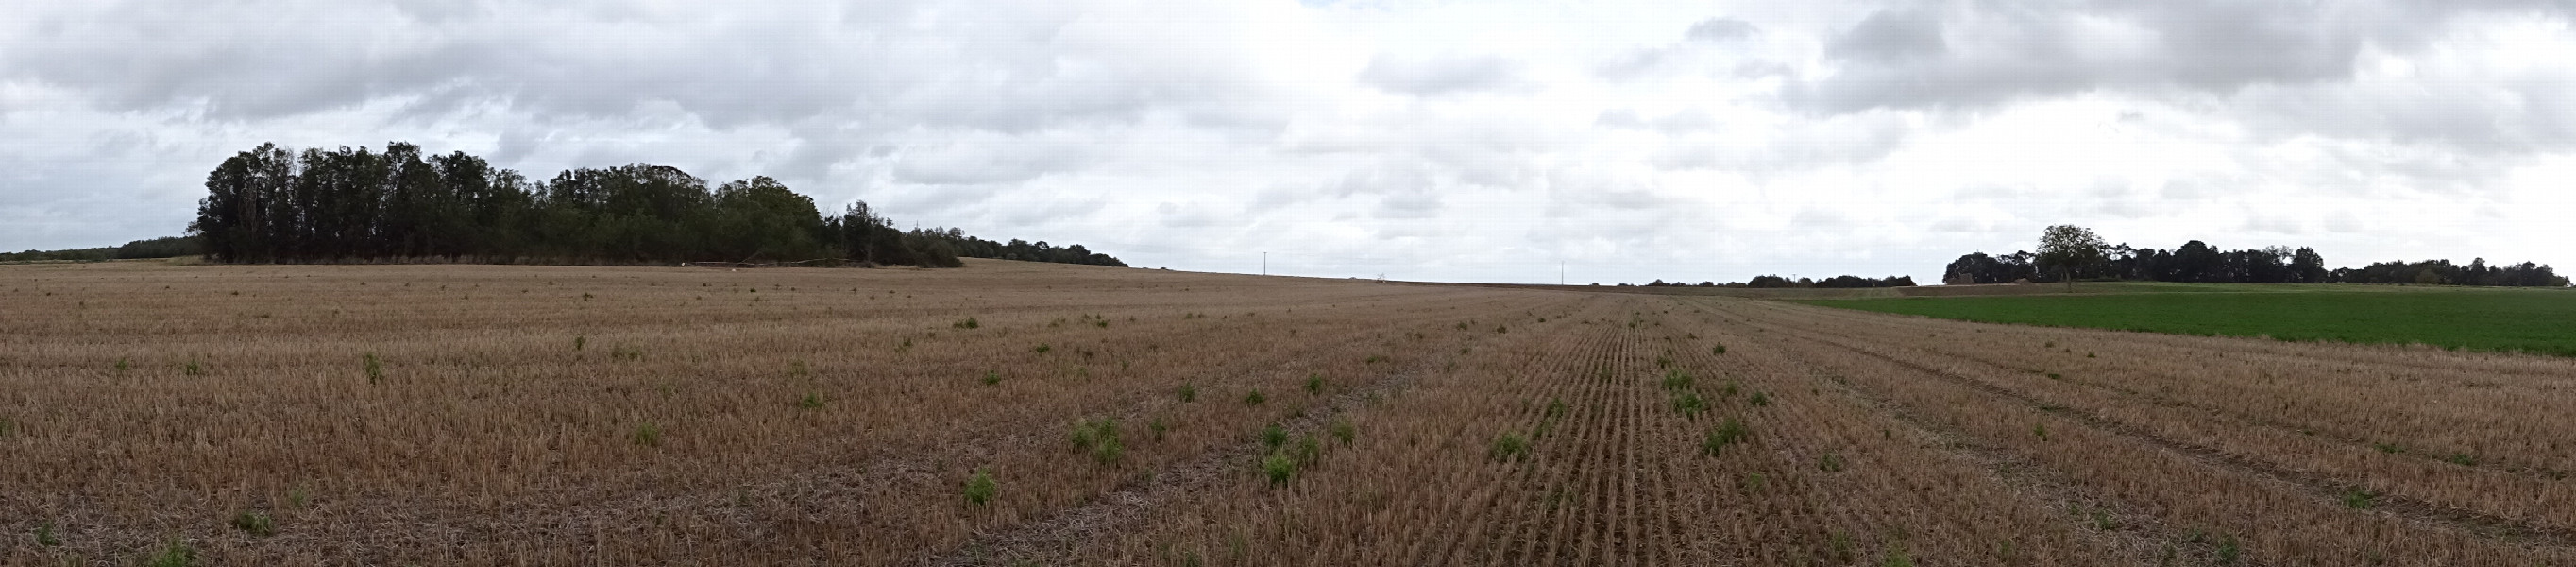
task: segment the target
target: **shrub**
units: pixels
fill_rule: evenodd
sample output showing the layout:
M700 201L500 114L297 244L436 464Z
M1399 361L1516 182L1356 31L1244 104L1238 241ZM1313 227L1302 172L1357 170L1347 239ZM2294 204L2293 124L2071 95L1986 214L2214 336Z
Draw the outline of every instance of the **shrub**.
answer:
M1186 383L1177 388L1177 396L1181 402L1193 402L1195 399L1196 390L1194 386Z
M1818 463L1818 469L1827 472L1838 472L1844 469L1844 464L1838 456L1833 453L1828 452L1821 457Z
M376 354L371 352L364 355L363 364L364 371L371 385L380 382L383 377L383 373L380 360Z
M1321 446L1317 439L1309 435L1300 437L1291 454L1301 466L1312 466L1320 461Z
M115 369L120 372L124 372L130 370L130 362L128 358L121 358L116 361Z
M1265 400L1264 396L1256 389L1250 391L1243 400L1243 403L1248 406L1257 406L1263 403Z
M1260 440L1263 444L1266 451L1277 451L1287 440L1287 433L1277 424L1272 424L1265 427L1260 434Z
M1048 344L1042 343L1033 347L1033 352L1042 354L1050 352L1053 348Z
M980 324L975 318L971 317L955 323L951 327L962 329L974 329L979 328Z
M1331 426L1331 435L1342 444L1348 446L1353 442L1356 432L1355 426L1349 420L1337 418Z
M198 376L203 375L205 371L203 366L199 361L191 360L184 364L183 369L184 374L190 376Z
M997 385L1001 378L997 371L988 370L981 379L982 384L988 386Z
M1490 451L1490 456L1496 460L1506 462L1521 460L1525 458L1529 450L1529 443L1527 439L1517 434L1505 433L1496 439Z
M2374 507L2377 494L2365 490L2359 487L2352 487L2344 491L2340 499L2345 506L2355 509L2369 509Z
M818 409L824 407L824 401L822 396L818 393L809 392L797 401L797 407L801 409Z
M1151 432L1153 440L1159 442L1165 439L1165 435L1169 428L1167 424L1161 419L1157 418L1149 423L1149 431Z
M1727 348L1724 344L1713 345L1711 353L1721 355L1727 352Z
M965 500L971 505L987 505L997 493L997 485L987 471L979 468L966 483L963 492Z
M275 527L272 519L266 514L254 511L245 511L238 514L231 522L232 526L256 537L265 537L274 535Z
M583 350L586 346L587 341L586 336L576 336L575 349L577 351Z
M1765 393L1755 392L1748 400L1749 404L1756 407L1768 406L1769 399Z
M33 534L38 545L46 547L53 547L60 546L61 542L52 531L52 525L49 521L40 523L33 529Z
M1325 384L1319 374L1310 374L1309 378L1305 382L1304 389L1312 395L1319 394Z

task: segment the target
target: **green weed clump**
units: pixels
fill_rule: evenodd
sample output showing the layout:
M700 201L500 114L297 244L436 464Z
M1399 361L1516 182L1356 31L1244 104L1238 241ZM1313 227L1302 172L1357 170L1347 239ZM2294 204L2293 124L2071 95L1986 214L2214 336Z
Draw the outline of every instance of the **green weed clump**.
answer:
M150 567L193 567L196 563L196 551L184 541L175 538L170 540L159 550L154 552L146 557L145 564Z
M264 513L253 511L245 511L238 514L231 522L232 526L256 537L267 537L275 534L275 527L272 518Z
M1331 435L1343 445L1348 447L1353 441L1356 434L1356 426L1346 419L1336 418L1331 427Z
M1497 438L1489 452L1489 456L1498 462L1509 462L1523 460L1527 457L1530 448L1529 441L1523 436L1512 433L1505 433Z
M374 352L364 354L363 367L370 384L380 383L384 376L380 360Z
M1667 371L1661 382L1662 387L1667 390L1680 390L1692 387L1695 382L1695 378L1689 374L1678 369Z
M1259 438L1266 450L1274 452L1284 445L1287 440L1287 434L1283 428L1277 424L1267 425L1261 432Z
M1048 344L1042 343L1035 346L1032 350L1036 353L1042 354L1050 352L1053 348Z
M1672 403L1676 412L1687 418L1693 418L1706 409L1706 402L1695 392L1685 392L1679 395L1675 396Z
M975 318L971 317L952 324L952 328L965 329L974 329L979 328L980 324Z
M1720 455L1725 448L1741 441L1749 435L1749 428L1738 419L1730 417L1707 434L1701 446L1702 452L1705 456L1714 457Z
M52 523L48 522L41 522L34 528L33 533L37 545L45 547L57 547L62 543L54 533Z
M1266 399L1259 390L1255 389L1250 391L1243 400L1243 403L1248 406L1258 406L1265 402Z
M1180 402L1194 402L1196 395L1196 389L1193 385L1185 383L1178 388L1176 393Z
M1310 395L1316 395L1320 393L1324 386L1324 382L1319 374L1311 374L1305 383L1304 388Z
M985 469L978 468L966 483L963 490L963 496L969 505L986 505L997 495L997 484Z
M662 440L663 432L659 425L650 421L639 424L630 434L630 438L636 445L645 446L659 446Z
M997 371L988 370L980 380L983 385L988 386L996 385L1001 381L1001 377Z
M1274 486L1284 485L1292 479L1297 472L1298 464L1295 459L1283 453L1273 452L1262 462L1261 467L1270 484Z
M1123 455L1123 445L1120 439L1118 422L1115 418L1105 417L1095 420L1086 420L1077 423L1072 434L1072 441L1077 452L1088 453L1097 461L1104 464L1115 462Z
M796 405L800 409L819 409L825 406L823 397L818 393L809 392L799 399Z
M1727 347L1722 344L1713 345L1711 352L1714 354L1721 355L1727 352Z

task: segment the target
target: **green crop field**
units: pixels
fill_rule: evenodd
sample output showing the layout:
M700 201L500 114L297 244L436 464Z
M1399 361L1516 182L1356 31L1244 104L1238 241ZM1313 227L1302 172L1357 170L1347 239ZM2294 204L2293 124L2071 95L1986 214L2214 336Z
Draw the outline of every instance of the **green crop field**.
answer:
M2225 336L2265 336L2281 340L2434 345L2447 348L2576 356L2576 291L2532 289L2472 289L2326 285L2133 284L2114 287L2078 288L2091 294L1800 300L1813 305L1973 321Z

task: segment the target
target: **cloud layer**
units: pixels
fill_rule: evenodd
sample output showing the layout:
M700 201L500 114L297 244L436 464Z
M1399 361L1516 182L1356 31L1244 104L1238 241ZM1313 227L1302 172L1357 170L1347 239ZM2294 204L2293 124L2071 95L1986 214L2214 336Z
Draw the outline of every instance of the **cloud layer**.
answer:
M770 174L828 206L863 198L899 219L995 236L1089 244L1143 266L1251 272L1269 250L1274 274L1497 281L1612 281L1741 279L1756 274L1909 274L1929 281L1957 253L2025 248L2044 224L2089 224L2113 240L2164 248L2195 238L2226 247L2314 245L2337 264L2418 257L2529 259L2576 268L2565 179L2576 172L2576 43L2569 1L2359 1L2311 5L2229 2L1612 3L957 1L710 3L602 0L560 3L240 1L35 2L0 20L0 249L93 246L177 233L191 217L205 171L230 154L269 140L291 146L379 145L393 139L476 153L539 177L567 167L657 162L719 180Z

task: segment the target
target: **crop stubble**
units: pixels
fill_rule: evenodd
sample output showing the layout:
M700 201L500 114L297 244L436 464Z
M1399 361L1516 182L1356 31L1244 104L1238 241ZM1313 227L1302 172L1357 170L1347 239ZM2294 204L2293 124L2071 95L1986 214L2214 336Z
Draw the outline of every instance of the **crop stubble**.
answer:
M177 540L217 563L274 563L1273 564L1629 565L2553 564L2571 560L2570 361L2551 358L1975 324L1722 298L1422 286L980 262L965 270L715 270L458 266L166 266L131 264L0 268L0 417L11 425L0 441L0 524L11 528L7 563L125 562ZM1077 422L1116 419L1123 449L1110 459L1071 446ZM1312 439L1320 450L1283 484L1264 476L1260 462ZM967 504L959 488L980 469L1001 487L990 504ZM276 518L276 535L256 537L226 523L247 510ZM1732 420L1749 433L1711 451L1711 433ZM1274 423L1291 439L1276 451L1259 438ZM41 523L60 545L32 544Z

